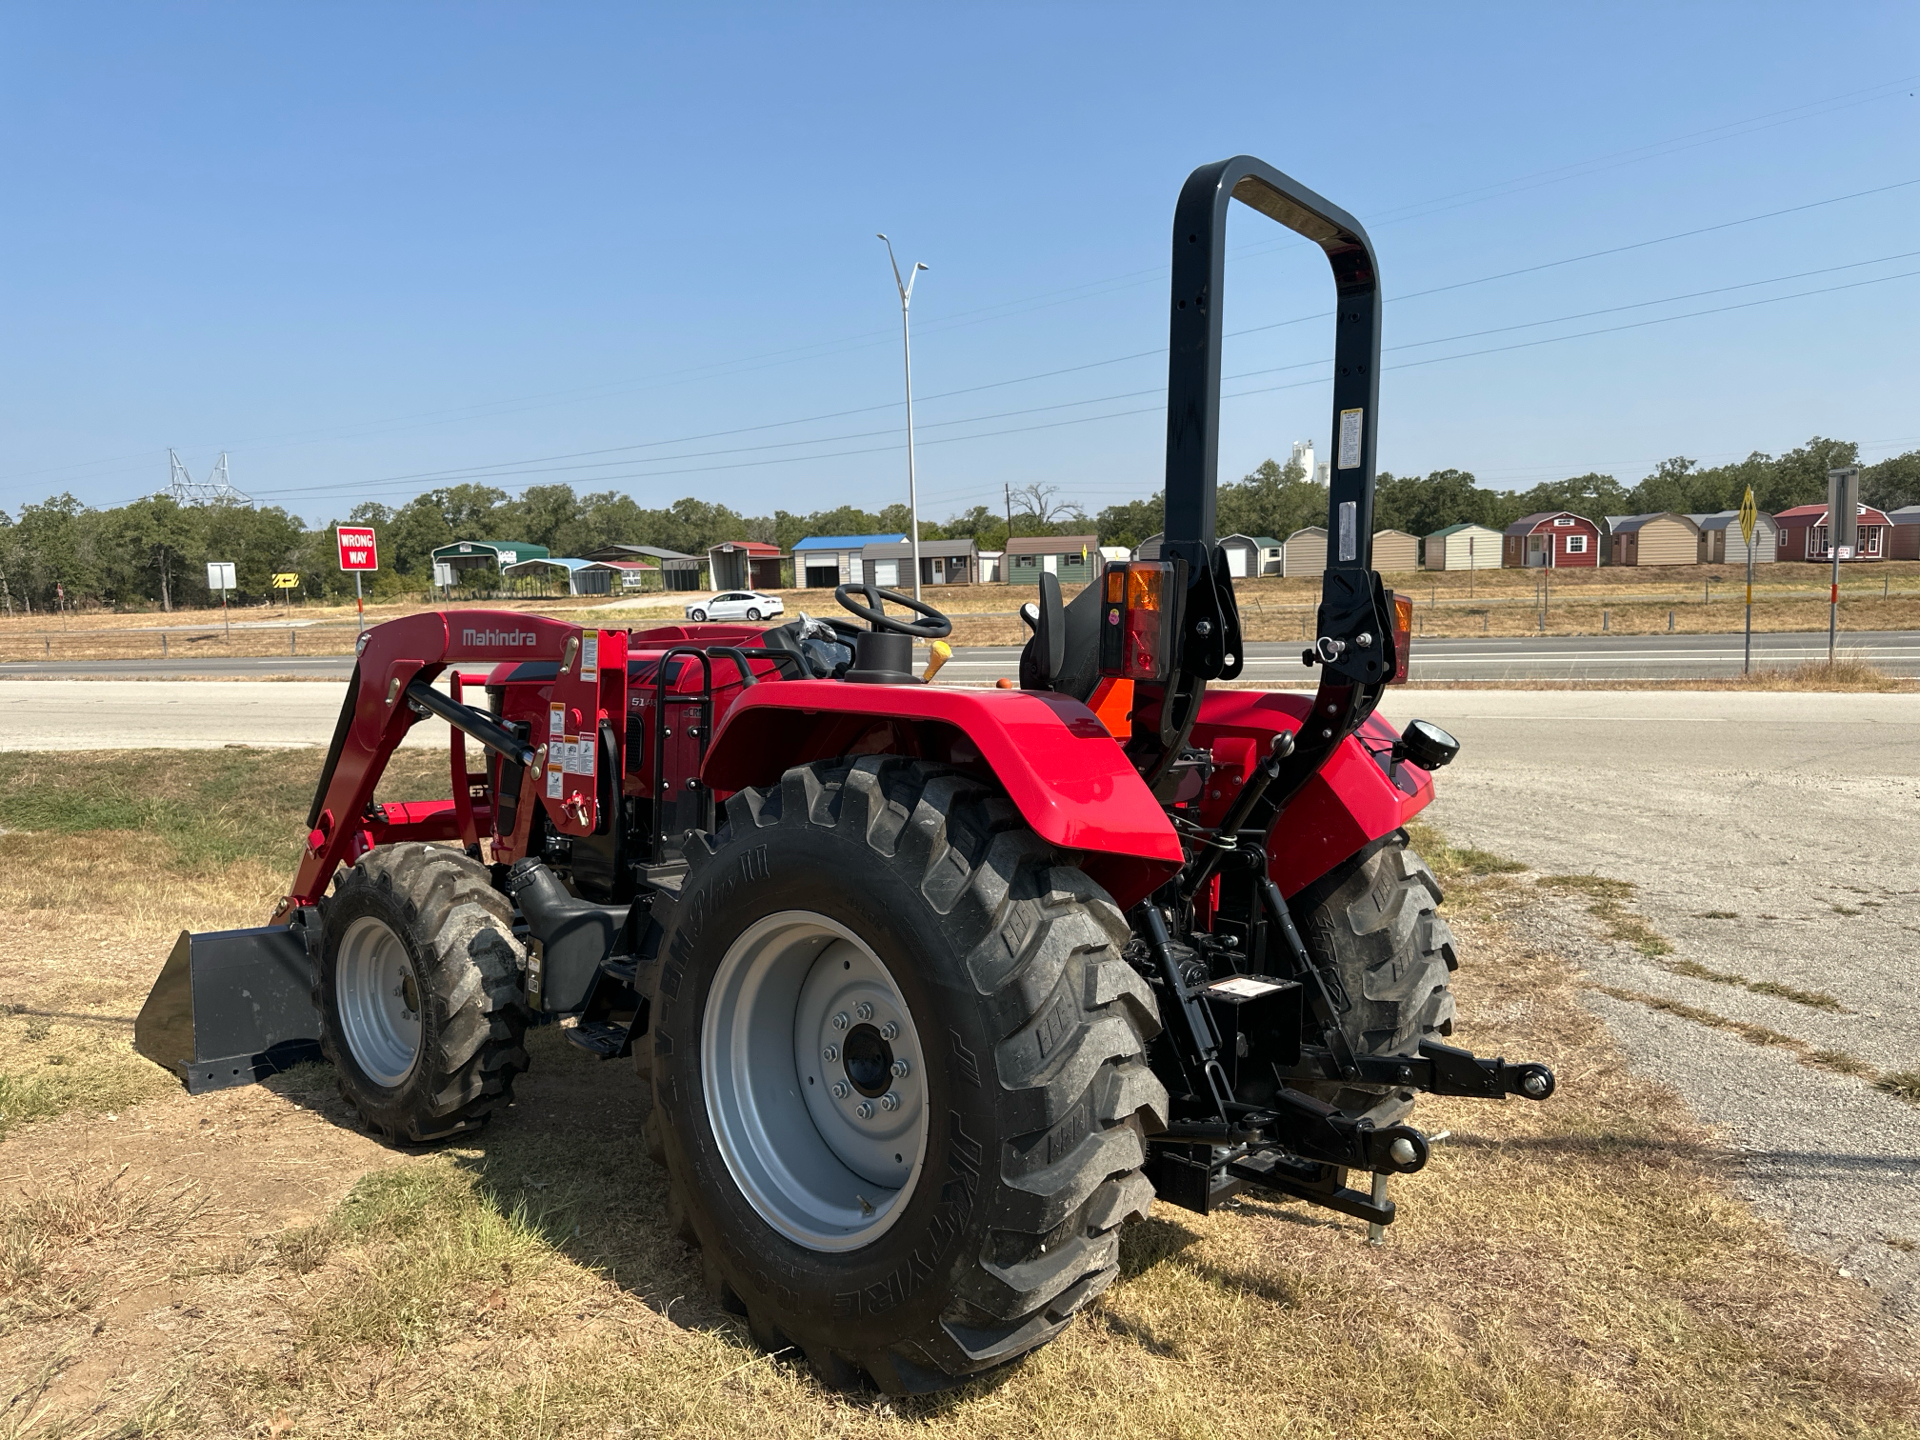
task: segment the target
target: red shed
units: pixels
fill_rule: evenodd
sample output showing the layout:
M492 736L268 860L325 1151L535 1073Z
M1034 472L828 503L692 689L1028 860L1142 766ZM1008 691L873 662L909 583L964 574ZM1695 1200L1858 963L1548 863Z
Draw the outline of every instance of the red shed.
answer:
M1831 562L1827 536L1827 507L1823 502L1790 508L1774 515L1778 528L1776 551L1778 560ZM1858 508L1859 542L1852 560L1877 561L1887 557L1892 528L1889 518L1883 511L1861 504Z
M1563 512L1541 512L1524 517L1505 529L1503 547L1503 566L1511 568L1530 568L1593 567L1599 564L1599 528L1594 522L1571 513Z

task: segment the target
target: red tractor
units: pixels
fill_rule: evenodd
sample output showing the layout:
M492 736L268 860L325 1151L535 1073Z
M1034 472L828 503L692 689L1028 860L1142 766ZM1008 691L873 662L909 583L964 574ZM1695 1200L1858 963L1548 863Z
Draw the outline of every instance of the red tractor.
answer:
M366 632L314 797L304 860L265 928L181 937L138 1020L137 1048L203 1092L323 1055L366 1123L396 1141L428 1142L482 1126L527 1068L526 1027L547 1020L600 1059L631 1056L652 1095L646 1135L671 1180L672 1222L699 1248L718 1296L766 1346L797 1349L825 1381L911 1394L950 1385L1042 1345L1117 1277L1120 1226L1158 1199L1202 1212L1250 1186L1385 1224L1394 1213L1377 1178L1421 1170L1429 1143L1407 1120L1416 1092L1544 1099L1554 1087L1545 1067L1482 1059L1451 1045L1455 951L1435 881L1403 830L1458 745L1421 721L1399 734L1373 712L1387 685L1406 676L1411 608L1370 569L1380 301L1372 246L1355 220L1263 163L1244 157L1202 167L1182 188L1174 223L1165 545L1159 560L1114 563L1069 603L1043 574L1016 690L932 688L914 670L914 643L950 632L938 611L892 592L841 586L850 621L605 631L499 611L423 612ZM1338 295L1328 559L1314 647L1315 695L1207 689L1244 666L1234 591L1214 536L1224 232L1234 198L1322 246ZM374 789L396 744L427 716L451 724L451 799L381 805Z

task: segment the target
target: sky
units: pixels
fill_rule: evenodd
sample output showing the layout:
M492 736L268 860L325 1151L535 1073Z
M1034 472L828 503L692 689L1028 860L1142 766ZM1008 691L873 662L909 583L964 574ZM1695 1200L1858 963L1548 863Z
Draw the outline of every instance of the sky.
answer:
M921 273L911 307L920 513L933 520L1037 481L1092 511L1161 486L1169 227L1180 182L1201 162L1255 154L1359 217L1377 250L1386 301L1378 465L1399 474L1457 466L1502 489L1599 470L1631 483L1674 454L1711 464L1827 436L1858 440L1868 460L1920 446L1920 7L1904 4L1501 6L231 5L7 5L0 31L0 509L67 492L102 507L166 488L170 446L200 479L224 450L236 487L317 523L459 480L625 492L649 507L691 494L755 515L907 499L899 302L879 230ZM1304 438L1328 449L1331 280L1317 249L1236 206L1224 303L1228 340L1220 472L1229 480Z

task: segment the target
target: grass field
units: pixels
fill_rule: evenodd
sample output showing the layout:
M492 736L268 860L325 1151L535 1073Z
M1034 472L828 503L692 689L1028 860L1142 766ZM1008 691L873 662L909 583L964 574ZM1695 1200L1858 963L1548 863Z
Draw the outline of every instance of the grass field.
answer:
M705 1298L698 1267L664 1224L664 1179L645 1157L640 1089L624 1063L597 1064L542 1028L516 1104L472 1145L414 1152L379 1144L356 1128L320 1066L256 1087L191 1099L129 1050L130 1021L176 930L260 923L292 864L315 754L219 751L0 759L0 965L0 1436L811 1436L1385 1437L1906 1436L1920 1434L1913 1345L1861 1286L1796 1253L1731 1194L1733 1164L1668 1093L1634 1076L1581 1001L1583 978L1551 950L1521 945L1506 920L1523 906L1595 904L1593 890L1421 833L1462 942L1459 1039L1481 1051L1552 1063L1561 1091L1546 1105L1423 1102L1419 1124L1449 1134L1425 1173L1395 1184L1402 1216L1377 1249L1356 1221L1255 1195L1207 1219L1163 1207L1125 1235L1123 1278L1052 1347L947 1397L907 1403L824 1392L798 1366L759 1353ZM441 761L402 754L386 799L431 793Z
M1416 599L1416 634L1425 636L1627 634L1737 632L1744 626L1744 569L1730 566L1694 566L1659 569L1615 568L1552 572L1543 589L1539 571L1419 572L1387 575L1387 583ZM351 654L358 627L353 606L297 605L288 610L259 607L232 612L230 633L218 610L166 614L91 612L54 616L0 616L0 660L158 658L171 658ZM1840 616L1843 631L1920 629L1920 562L1898 561L1843 568ZM1818 565L1780 563L1757 568L1753 628L1762 633L1818 631L1827 628L1827 571ZM954 644L1009 644L1025 637L1016 610L1034 591L1025 586L927 587L925 599L955 618ZM1248 639L1286 641L1304 638L1320 594L1318 577L1237 580L1236 590ZM590 615L606 626L635 627L681 620L692 593L616 599L578 597L529 601L451 602L560 615L586 624ZM829 590L782 591L788 613L841 614ZM370 624L439 605L416 599L366 607Z

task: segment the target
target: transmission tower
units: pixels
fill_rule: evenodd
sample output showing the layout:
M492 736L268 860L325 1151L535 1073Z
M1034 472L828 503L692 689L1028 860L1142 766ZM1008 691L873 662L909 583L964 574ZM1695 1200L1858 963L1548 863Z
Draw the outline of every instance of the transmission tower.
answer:
M180 505L252 505L251 497L235 488L229 480L227 454L223 451L206 481L194 481L175 451L170 448L170 497Z

